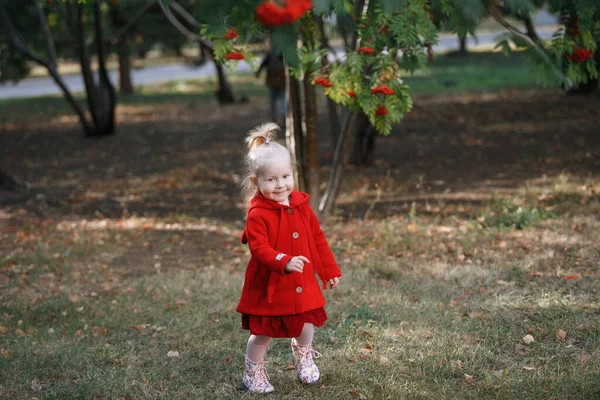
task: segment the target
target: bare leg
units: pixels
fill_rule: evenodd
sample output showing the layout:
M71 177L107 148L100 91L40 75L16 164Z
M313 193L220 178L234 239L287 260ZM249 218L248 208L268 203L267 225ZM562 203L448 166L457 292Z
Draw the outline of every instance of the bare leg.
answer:
M267 349L271 339L270 337L261 335L251 335L248 341L246 354L247 358L253 362L257 363L261 363L264 359Z

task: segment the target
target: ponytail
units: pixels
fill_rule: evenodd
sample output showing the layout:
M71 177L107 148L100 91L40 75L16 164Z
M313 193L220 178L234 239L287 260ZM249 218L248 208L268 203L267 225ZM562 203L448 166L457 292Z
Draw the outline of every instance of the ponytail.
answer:
M281 128L276 124L271 122L272 123L266 123L255 128L249 131L246 141L248 148L249 153L259 146L263 144L268 144L272 141L276 139L277 133Z

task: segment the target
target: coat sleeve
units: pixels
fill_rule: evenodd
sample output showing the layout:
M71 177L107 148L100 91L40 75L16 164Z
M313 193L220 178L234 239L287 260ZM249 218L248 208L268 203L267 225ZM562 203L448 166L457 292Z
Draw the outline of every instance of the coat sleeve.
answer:
M267 225L266 221L257 214L249 212L246 223L246 232L249 248L251 253L257 260L260 264L281 275L285 275L285 266L292 256L277 251L270 246Z
M323 269L325 282L326 281L333 278L342 276L342 273L329 246L324 233L317 217L313 210L309 206L310 214L310 224L315 244L320 257Z

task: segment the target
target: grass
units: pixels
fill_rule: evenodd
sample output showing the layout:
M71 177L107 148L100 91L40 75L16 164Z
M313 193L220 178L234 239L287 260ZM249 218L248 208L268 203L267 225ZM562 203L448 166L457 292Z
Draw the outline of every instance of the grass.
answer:
M529 88L541 86L535 73L526 59L526 54L516 52L507 57L503 53L489 52L472 52L465 56L442 55L436 58L429 68L414 75L403 78L415 94L421 94L434 95L446 93L473 91L492 91L509 88Z
M173 135L156 152L168 159L193 159L193 165L156 164L162 175L145 175L126 162L112 146L126 146L130 131L92 146L101 153L115 153L115 159L94 158L89 142L79 142L88 158L82 167L69 158L45 175L44 187L60 182L80 182L72 196L53 195L54 206L37 199L0 209L0 399L235 399L252 397L238 390L247 336L235 311L249 253L238 241L242 221L231 222L231 216L197 216L236 184L227 176L233 140L239 141L238 122L220 121L217 142L201 120L184 121L177 112L170 119L149 121L167 126L149 139ZM266 357L276 399L588 399L600 398L600 320L598 266L600 262L600 180L584 157L573 161L582 168L541 177L529 173L516 187L504 186L500 197L470 202L459 197L451 212L431 212L414 200L411 206L385 217L332 219L322 224L344 274L340 288L327 292L329 321L316 334L314 347L324 355L318 360L323 382L310 387L299 384L291 371L288 341L274 340ZM121 101L126 107L171 114L168 104L194 104L212 100L213 80L155 85ZM68 112L52 98L4 101L0 106L1 120L19 123L34 142L36 127L27 126L27 118L40 110L53 116ZM111 218L85 211L87 204L93 211L135 193L145 206L164 201L165 214L151 210L147 218L125 215ZM442 80L454 68L460 68L468 59L441 58L437 75L413 77L419 82ZM473 54L469 62L509 69L519 60L490 54ZM412 184L410 172L421 160L405 159L398 180L382 188L384 199L399 184ZM239 92L265 96L263 83L250 76L233 77ZM453 193L477 189L452 184L447 176L418 178L419 187L434 179L444 179ZM508 127L485 141L492 144L523 133ZM385 159L368 173L383 171L365 186L388 179ZM47 161L33 156L23 170L29 174ZM584 137L591 160L598 150L591 135ZM63 154L76 154L76 139L67 138ZM341 195L356 202L372 194L348 193L364 182ZM245 119L264 110L240 108L240 119ZM90 163L105 180L85 175ZM459 151L473 157L475 150L460 146ZM61 168L81 174L70 179ZM414 195L422 192L408 190L397 195ZM355 170L355 184L365 171ZM202 203L201 208L188 208L188 203ZM219 118L219 107L207 109ZM186 141L201 134L206 140ZM403 145L414 139L405 134ZM210 166L225 166L214 173ZM563 147L572 157L573 147Z
M467 91L494 91L509 87L520 88L529 88L539 86L535 75L530 69L523 53L514 53L508 58L501 53L475 52L465 57L455 57L441 54L429 67L413 76L407 75L404 79L411 88L414 94L422 94L433 95L447 93L459 93ZM137 88L137 92L132 95L120 95L118 101L119 106L132 106L152 104L174 104L191 105L208 102L217 103L213 92L218 82L213 78L200 80L176 81L151 85ZM44 96L35 98L0 100L0 123L11 123L30 120L30 118L43 118L48 115L59 116L72 114L70 107L60 96ZM249 98L266 98L267 92L262 81L250 74L232 75L230 78L237 96L245 96ZM76 98L84 107L85 100L80 93Z
M331 243L344 272L343 285L327 294L329 321L317 334L314 346L325 355L318 361L323 375L320 385L307 387L297 383L291 370L287 341L275 340L268 353L270 376L280 399L526 399L535 398L590 399L600 396L600 343L597 266L600 257L592 244L600 242L598 217L573 217L566 213L547 219L543 214L517 229L498 224L481 225L476 219L449 217L440 221L415 212L380 220L326 224ZM34 224L16 233L14 250L0 260L10 281L2 289L0 312L0 397L9 399L34 398L52 399L127 398L169 399L188 398L233 399L245 396L238 388L247 334L240 330L236 306L243 277L243 262L231 265L233 255L247 259L247 248L236 248L219 259L210 254L197 253L199 266L185 271L171 265L155 266L170 250L162 243L177 243L171 234L154 233L150 222L141 231L116 229L86 230L79 226L57 230L50 225L42 235ZM134 262L129 270L121 268L118 260L136 254L136 239L141 234L155 251L154 261ZM578 189L561 178L549 185L551 194ZM481 214L499 207L492 203L482 205ZM530 333L536 341L528 344L522 339ZM582 230L571 230L574 224L587 226ZM564 280L576 272L578 279Z

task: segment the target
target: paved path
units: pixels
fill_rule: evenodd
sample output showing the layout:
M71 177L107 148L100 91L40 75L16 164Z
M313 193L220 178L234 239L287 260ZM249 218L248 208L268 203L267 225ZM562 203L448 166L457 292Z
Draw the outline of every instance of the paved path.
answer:
M145 85L153 83L186 79L199 79L204 77L215 76L216 72L213 63L209 62L202 66L197 67L182 63L153 66L132 70L132 78L134 85ZM10 83L0 84L0 99L41 96L42 95L60 95L61 91L51 77L28 78L15 84ZM499 34L498 32L486 32L478 34L476 43L473 38L469 37L467 43L468 48L473 48L479 46L488 46L494 44ZM435 52L445 52L457 48L459 39L454 35L445 35L440 37L438 45L434 46ZM84 90L84 85L80 74L64 76L65 84L74 92L80 92ZM554 32L554 28L539 28L538 35L543 39L549 39ZM249 72L250 68L245 62L239 62L237 72ZM111 70L110 75L111 81L116 82L116 73ZM343 53L343 48L338 50Z

